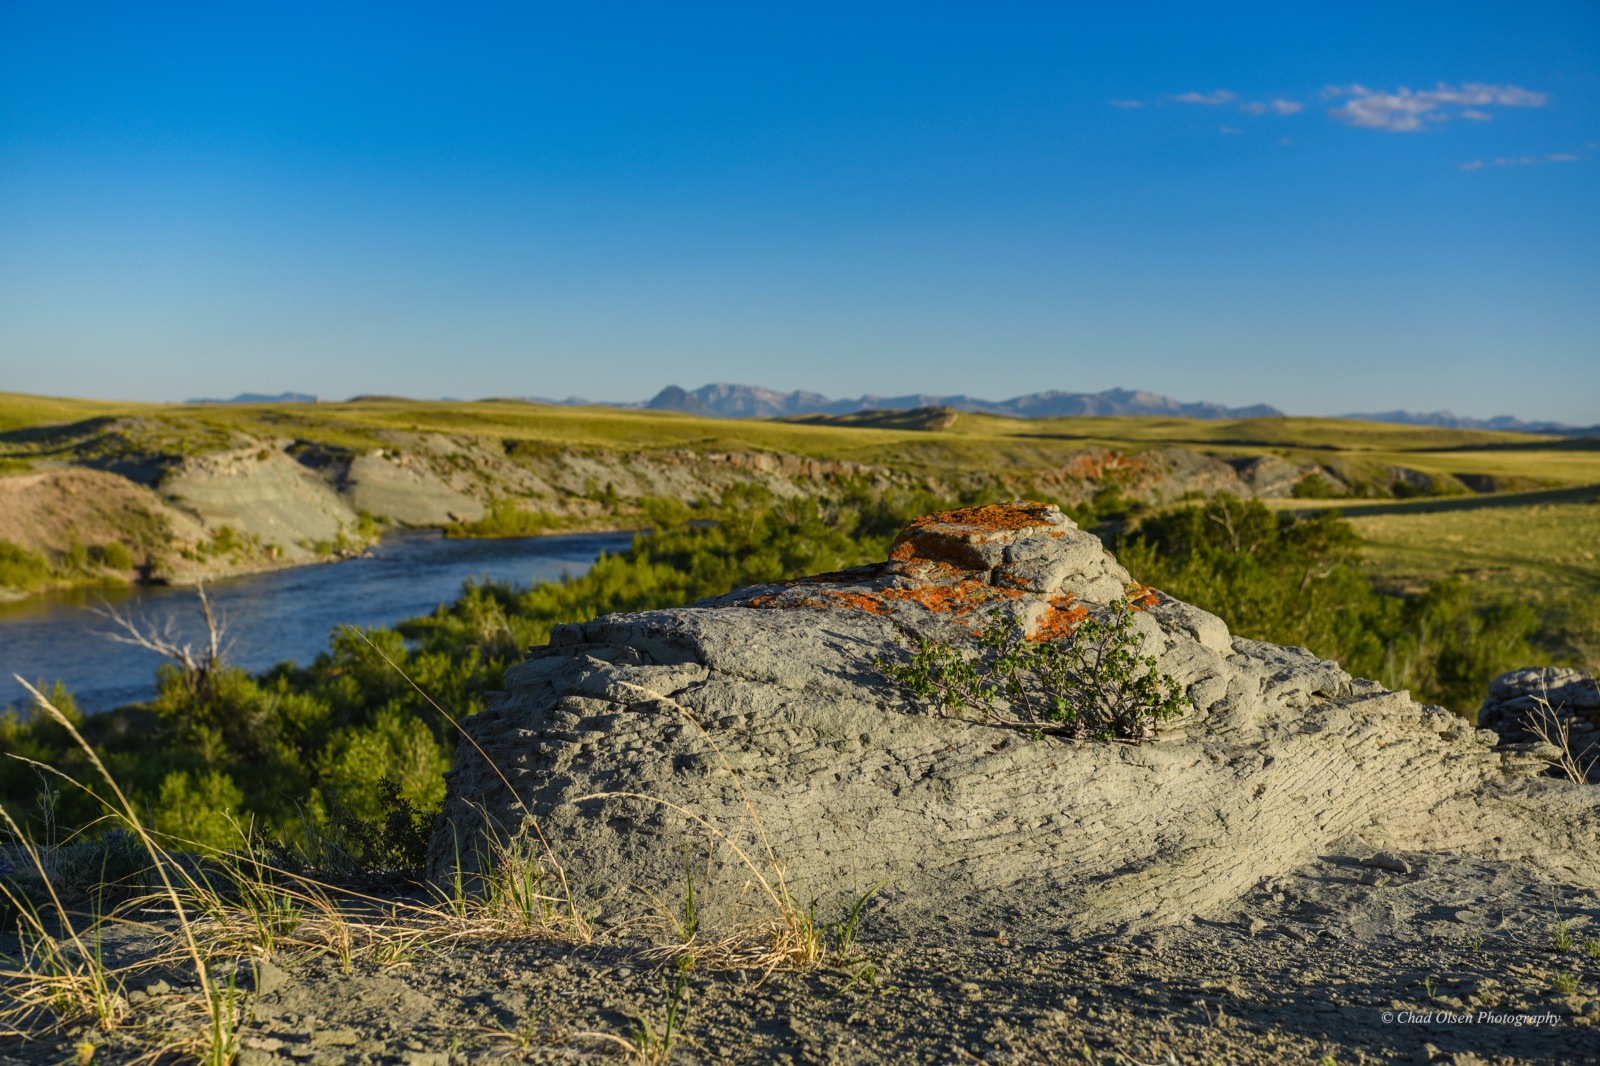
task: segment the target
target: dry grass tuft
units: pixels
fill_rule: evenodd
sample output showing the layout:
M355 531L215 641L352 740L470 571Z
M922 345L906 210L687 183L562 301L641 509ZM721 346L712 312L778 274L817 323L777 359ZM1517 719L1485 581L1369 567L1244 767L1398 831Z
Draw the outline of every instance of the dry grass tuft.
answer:
M1570 721L1549 703L1548 692L1543 696L1533 698L1534 708L1526 712L1523 723L1525 728L1542 743L1556 749L1559 753L1553 761L1568 779L1579 784L1587 783L1597 763L1600 763L1600 755L1589 755L1594 749L1593 743L1580 752L1573 751Z
M641 950L640 959L675 972L661 1021L641 1018L630 1037L601 1033L566 1034L562 1039L592 1042L649 1062L664 1062L682 1036L688 1009L687 973L696 967L770 974L849 961L863 908L877 887L862 895L839 922L819 921L815 901L802 906L794 897L754 805L738 785L760 845L756 858L706 818L662 799L631 793L599 794L586 799L631 798L674 808L734 853L751 874L747 885L763 903L764 917L714 936L701 935L693 875L689 870L685 905L675 914L661 905L661 917L597 930L530 811L521 836L492 844L469 874L458 859L454 879L421 901L375 897L273 864L252 826L235 824L237 844L226 851L155 835L146 826L91 747L42 693L32 692L37 702L80 746L108 789L105 819L142 853L144 888L113 909L82 915L65 896L53 849L34 842L3 807L0 820L11 841L4 856L27 870L27 891L16 877L0 881L0 907L14 911L20 947L15 957L0 957L0 1036L31 1038L91 1023L102 1032L116 1031L154 1057L176 1054L215 1066L232 1063L253 1013L253 995L239 981L268 960L334 959L346 973L359 963L385 968L466 942L537 939L587 945L600 936L637 946L640 933L670 933L676 942ZM192 986L154 1023L125 994L133 978L150 969L192 974ZM155 948L119 962L103 949L113 929ZM685 707L678 708L733 773L721 750ZM47 766L32 765L67 785L94 794L87 786ZM455 718L433 704L465 736Z

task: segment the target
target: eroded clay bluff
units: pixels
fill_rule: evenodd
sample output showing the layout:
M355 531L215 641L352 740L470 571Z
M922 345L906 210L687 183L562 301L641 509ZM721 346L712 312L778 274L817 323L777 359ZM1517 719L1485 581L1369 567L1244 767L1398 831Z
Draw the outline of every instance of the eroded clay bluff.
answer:
M1259 882L1329 853L1368 856L1382 849L1449 852L1528 862L1569 883L1600 886L1600 792L1542 776L1543 761L1501 756L1495 735L1299 650L1233 637L1219 618L1156 592L1136 588L1098 540L1048 505L1022 503L932 514L905 530L885 564L739 591L685 608L607 617L562 627L505 677L505 691L467 725L431 856L435 878L487 851L491 835L532 837L532 818L579 898L612 914L645 906L650 894L674 907L683 894L686 860L714 867L700 900L721 921L755 899L732 842L771 878L749 800L796 900L834 902L885 880L887 908L909 921L942 921L953 908L993 908L1073 930L1147 927L1215 912ZM1146 648L1188 693L1194 706L1146 745L1041 739L953 718L903 698L874 660L906 654L903 634L966 641L985 618L1008 614L1048 633L1133 592Z

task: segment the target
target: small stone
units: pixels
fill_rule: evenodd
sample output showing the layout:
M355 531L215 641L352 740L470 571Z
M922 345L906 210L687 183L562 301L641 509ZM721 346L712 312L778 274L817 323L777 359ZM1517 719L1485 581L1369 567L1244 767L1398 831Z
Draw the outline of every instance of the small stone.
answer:
M313 1032L311 1039L314 1044L326 1046L352 1046L360 1042L360 1035L355 1029L330 1029Z
M288 974L280 968L268 961L263 960L257 963L254 977L255 991L260 995L268 995L278 990L288 983L290 979Z
M1377 853L1361 861L1361 866L1404 874L1410 874L1413 868L1407 861L1387 851Z
M958 987L958 991L966 998L970 1000L976 1000L982 998L983 994L983 990L978 984L971 982L962 982Z
M273 1037L244 1037L241 1041L242 1047L268 1052L275 1052L281 1050L285 1045L283 1040Z

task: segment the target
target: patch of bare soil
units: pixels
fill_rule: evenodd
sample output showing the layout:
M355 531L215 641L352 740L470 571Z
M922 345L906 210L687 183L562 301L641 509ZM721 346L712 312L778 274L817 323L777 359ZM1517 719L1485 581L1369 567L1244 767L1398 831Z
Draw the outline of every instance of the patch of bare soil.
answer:
M119 543L128 546L137 564L164 552L173 534L173 515L155 492L112 473L77 467L70 467L0 477L0 538L55 557L75 542L87 547Z
M898 925L891 896L866 915L858 948L844 964L772 975L694 965L682 979L647 955L652 943L604 932L586 946L538 940L467 941L343 965L335 952L278 951L269 961L239 959L245 1024L237 1060L242 1065L392 1063L418 1066L500 1062L1055 1063L1571 1063L1600 1061L1600 898L1520 865L1420 854L1332 855L1256 887L1222 920L1197 919L1142 933L1086 937L1029 924L1039 900L978 908L952 899L944 926ZM94 1051L92 1062L129 1062L206 1025L192 978L176 965L145 971L128 986L132 1013L113 1031L74 1026L5 1045L0 1064L57 1064ZM111 949L123 959L154 951L158 941L136 935ZM673 1000L680 1006L669 1048L661 1045Z

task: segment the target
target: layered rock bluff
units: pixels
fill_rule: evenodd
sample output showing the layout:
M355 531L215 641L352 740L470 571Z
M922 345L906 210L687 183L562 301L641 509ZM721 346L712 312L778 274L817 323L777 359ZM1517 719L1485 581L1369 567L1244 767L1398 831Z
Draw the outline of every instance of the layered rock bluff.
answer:
M1025 503L928 515L904 531L884 564L734 592L696 605L565 625L506 676L505 691L467 725L431 860L439 878L459 859L470 866L507 839L552 853L580 894L612 908L680 898L687 856L697 868L709 861L708 914L725 918L751 901L752 866L771 881L776 862L796 900L829 900L887 880L885 894L908 920L946 921L953 908L1003 909L1041 923L1088 930L1160 924L1223 908L1255 884L1330 852L1448 851L1529 862L1570 883L1600 886L1600 800L1593 789L1535 776L1543 770L1498 752L1496 735L1299 650L1232 636L1218 617L1137 585L1100 543L1050 506ZM1183 688L1192 706L1146 744L1032 738L910 700L882 669L921 637L971 648L977 632L1003 618L1018 621L1037 639L1069 639L1075 625L1131 598L1145 651Z

